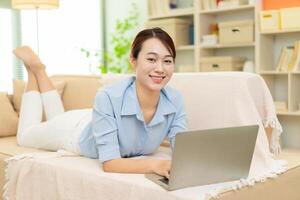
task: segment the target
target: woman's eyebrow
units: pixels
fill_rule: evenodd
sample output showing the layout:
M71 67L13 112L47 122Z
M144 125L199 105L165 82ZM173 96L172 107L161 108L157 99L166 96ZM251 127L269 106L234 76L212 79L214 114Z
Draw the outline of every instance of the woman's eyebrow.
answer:
M153 54L153 55L158 56L158 54L154 52L150 52L146 54L148 55Z
M156 53L154 52L150 52L148 53L147 54L147 55L151 55L152 54L156 56L160 56ZM173 57L169 54L166 55L162 57L165 57L163 58L169 57Z

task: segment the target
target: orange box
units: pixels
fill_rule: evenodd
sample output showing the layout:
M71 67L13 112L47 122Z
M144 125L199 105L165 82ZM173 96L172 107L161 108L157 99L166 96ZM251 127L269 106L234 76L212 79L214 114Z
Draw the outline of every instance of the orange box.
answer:
M299 7L300 5L300 0L263 0L263 9L266 10L271 10L285 8L295 7Z

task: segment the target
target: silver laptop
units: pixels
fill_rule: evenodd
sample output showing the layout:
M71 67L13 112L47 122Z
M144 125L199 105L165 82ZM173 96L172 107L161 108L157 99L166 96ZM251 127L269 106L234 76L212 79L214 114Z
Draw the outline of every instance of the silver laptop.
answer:
M176 135L176 140L172 156L172 164L169 179L155 174L145 174L147 178L168 190L173 190L193 186L205 185L224 182L237 180L248 177L250 167L256 142L259 127L255 124L250 126L234 127L218 129L202 130L182 132Z

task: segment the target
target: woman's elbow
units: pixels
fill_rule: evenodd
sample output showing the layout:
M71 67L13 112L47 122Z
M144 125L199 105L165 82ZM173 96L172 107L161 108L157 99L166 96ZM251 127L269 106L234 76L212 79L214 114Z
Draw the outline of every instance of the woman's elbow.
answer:
M115 170L114 171L116 164L117 166L116 161L117 160L109 160L104 162L103 161L102 167L103 165L103 171L106 172L114 172Z
M111 167L110 169L109 161L105 161L102 165L104 173L105 172L111 172Z

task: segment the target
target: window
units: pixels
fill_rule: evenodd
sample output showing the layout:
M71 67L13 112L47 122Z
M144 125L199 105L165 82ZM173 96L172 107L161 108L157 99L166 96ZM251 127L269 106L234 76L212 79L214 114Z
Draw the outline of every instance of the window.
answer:
M100 49L101 45L100 2L99 0L91 0L87 1L83 0L78 1L70 0L60 0L60 6L58 9L50 10L38 10L39 42L39 55L46 66L49 75L58 74L86 74L90 73L89 62L85 56L80 50L81 47L93 50ZM35 51L37 48L36 10L21 10L22 28L22 44L31 46Z
M11 21L12 17L12 14L10 9L4 9L0 8L0 31L1 29L0 38L0 42L1 46L0 51L0 91L5 91L11 93L12 93L12 87L13 71L12 42L12 25Z

